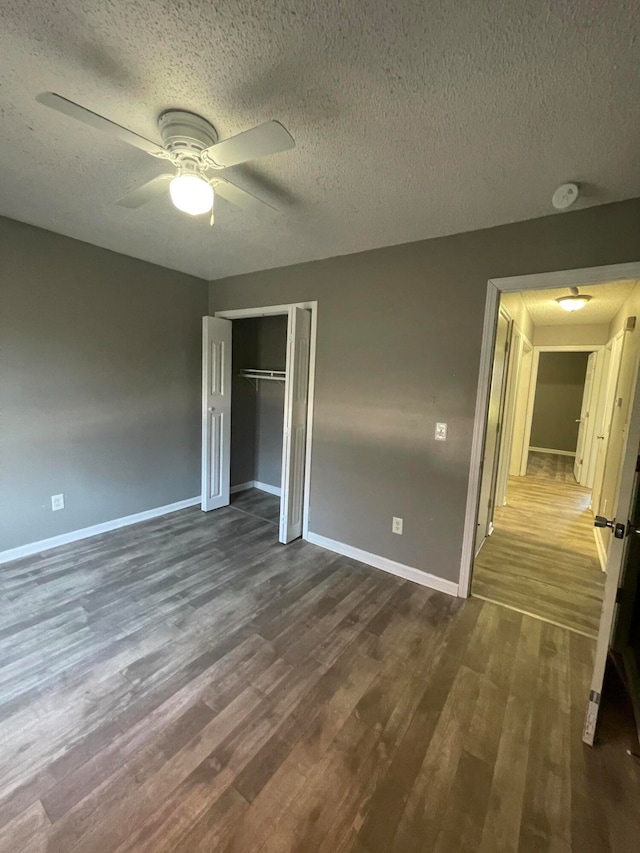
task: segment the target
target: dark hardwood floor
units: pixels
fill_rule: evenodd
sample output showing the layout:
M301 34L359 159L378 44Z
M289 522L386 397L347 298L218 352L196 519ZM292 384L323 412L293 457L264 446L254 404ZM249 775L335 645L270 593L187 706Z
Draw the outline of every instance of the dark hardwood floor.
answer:
M258 518L275 524L279 524L280 510L280 498L271 494L255 488L250 488L231 495L231 505L236 509Z
M633 747L633 725L603 709L603 743L590 751L580 740L594 641L479 599L456 600L299 541L285 547L275 541L273 525L232 507L205 515L194 508L0 567L0 852L7 853L108 853L112 851L255 853L310 853L320 851L420 853L572 851L582 853L635 851L640 833L640 766L625 750Z

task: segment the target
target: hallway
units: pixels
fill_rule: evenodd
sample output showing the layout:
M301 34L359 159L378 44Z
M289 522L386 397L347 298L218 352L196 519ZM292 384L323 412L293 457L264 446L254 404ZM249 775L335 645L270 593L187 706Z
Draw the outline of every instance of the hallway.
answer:
M509 477L508 506L496 508L493 534L487 539L475 561L472 584L472 595L511 607L592 637L597 636L605 578L600 566L593 533L593 515L589 509L590 491L576 484L571 469L574 460L568 457L532 453L527 477Z

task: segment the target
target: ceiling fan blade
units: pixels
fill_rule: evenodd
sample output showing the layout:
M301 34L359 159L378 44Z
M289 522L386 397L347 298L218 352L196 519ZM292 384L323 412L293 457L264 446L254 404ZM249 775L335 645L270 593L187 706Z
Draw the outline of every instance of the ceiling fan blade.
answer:
M83 123L107 133L114 138L140 149L154 156L167 157L167 152L161 146L73 102L55 93L46 92L36 96L36 101Z
M226 179L217 179L213 180L214 192L241 209L258 214L263 213L266 208L277 212L277 208L245 190L226 180Z
M136 188L121 198L116 201L116 204L128 208L137 208L143 205L155 197L163 193L167 188L169 183L173 178L174 174L163 174L152 179L146 183Z
M288 150L295 147L295 141L283 125L276 121L272 120L246 131L217 143L207 149L203 153L206 158L214 167L223 168L234 166L250 160L257 159L272 154Z

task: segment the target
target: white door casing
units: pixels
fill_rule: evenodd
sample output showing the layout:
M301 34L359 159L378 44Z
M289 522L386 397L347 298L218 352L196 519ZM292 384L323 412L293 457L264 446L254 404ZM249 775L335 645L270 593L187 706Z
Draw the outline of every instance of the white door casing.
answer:
M306 441L310 341L311 337L311 315L309 310L293 307L289 311L287 344L284 423L282 464L281 505L279 541L285 544L302 535Z
M606 664L615 624L617 606L616 599L629 536L617 538L611 533L607 559L604 598L597 641L594 665L582 738L585 743L592 745L594 741ZM627 525L631 514L634 485L640 445L640 372L637 372L634 392L629 404L629 415L625 432L625 442L618 489L615 499L617 507L617 518L612 520Z
M231 406L232 324L230 320L213 317L203 317L203 383L202 406L202 485L201 506L204 511L214 510L230 504Z
M589 447L586 437L592 433L590 415L592 407L595 382L595 372L598 353L593 351L588 357L581 405L580 418L574 463L574 475L578 483L585 486L584 479L588 466L587 451ZM587 465L582 464L586 461Z

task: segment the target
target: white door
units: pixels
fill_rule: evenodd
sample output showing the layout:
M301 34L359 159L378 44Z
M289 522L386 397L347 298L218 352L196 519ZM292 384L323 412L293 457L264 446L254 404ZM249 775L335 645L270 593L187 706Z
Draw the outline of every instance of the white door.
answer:
M497 474L498 450L500 445L501 423L503 416L509 342L511 322L505 314L500 312L498 318L486 429L482 468L475 549L476 555L486 537L491 531L495 498Z
M623 344L624 333L620 333L613 341L609 350L608 361L608 367L602 399L602 405L596 425L596 457L591 506L595 515L607 510L602 501L603 482L607 457L618 382Z
M511 456L509 474L513 476L520 476L526 474L528 455L528 447L525 447L525 438L529 393L533 360L533 348L529 342L523 339L522 344L522 355L520 363L513 431L513 446Z
M583 733L583 741L589 745L593 744L595 734L607 659L615 625L617 606L616 601L622 568L633 530L629 530L629 519L634 514L632 506L640 446L640 373L638 373L635 384L635 391L629 410L630 414L625 432L625 446L619 486L616 497L616 518L605 519L611 531L611 538L607 562L604 598L597 642L594 666ZM595 526L602 526L603 519L597 517Z
M282 471L279 541L285 544L302 535L305 460L310 341L311 333L311 316L308 310L293 307L289 312L287 346Z
M220 318L204 317L203 322L202 468L202 482L201 507L204 512L230 505L231 384L232 321Z
M592 404L597 353L593 352L588 356L586 374L582 400L574 466L574 475L578 483L584 485L583 478L583 467L585 456L587 449L586 441L587 435L591 433L590 413Z
M514 325L510 345L510 351L507 382L504 409L503 424L501 445L499 449L498 474L495 501L495 506L505 506L507 501L507 485L512 448L517 390L523 346L523 338L521 332Z

